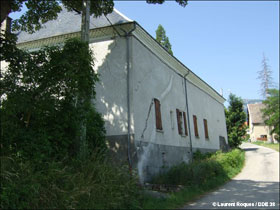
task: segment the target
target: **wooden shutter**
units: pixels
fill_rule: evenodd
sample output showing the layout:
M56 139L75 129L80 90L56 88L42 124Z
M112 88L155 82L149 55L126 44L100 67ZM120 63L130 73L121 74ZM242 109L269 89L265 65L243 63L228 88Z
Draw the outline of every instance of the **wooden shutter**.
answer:
M196 138L197 137L199 137L197 123L197 119L196 115L193 115L194 131L195 133Z
M181 136L182 134L182 127L181 124L182 126L181 119L180 114L181 116L181 114L179 110L177 108L176 110L177 118L178 132Z
M185 135L188 136L188 133L186 119L186 114L187 113L183 112L184 122L185 131Z
M204 124L205 138L209 139L207 138L209 138L208 132L208 128L207 121L208 120L204 119Z
M156 123L156 129L161 130L162 130L162 124L161 115L160 104L159 100L155 98L154 101L155 107Z

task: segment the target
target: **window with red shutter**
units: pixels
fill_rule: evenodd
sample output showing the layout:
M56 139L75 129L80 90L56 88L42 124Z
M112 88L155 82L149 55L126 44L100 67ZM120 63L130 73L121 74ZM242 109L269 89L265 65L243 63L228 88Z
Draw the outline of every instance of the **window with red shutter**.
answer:
M182 111L181 111L178 109L176 109L177 121L178 129L178 133L183 136L187 136L188 135L186 119L186 113Z
M155 109L156 123L156 129L158 130L162 130L162 125L161 114L160 105L160 101L158 99L154 98Z
M178 132L181 136L183 134L182 129L182 114L179 109L176 109L177 118Z
M204 121L204 125L205 137L207 139L209 139L208 130L207 120L206 119L202 120Z
M188 136L188 133L186 119L186 114L187 113L183 112L184 121L185 135Z
M195 133L196 138L197 137L199 137L197 123L197 119L196 115L193 115L194 131Z

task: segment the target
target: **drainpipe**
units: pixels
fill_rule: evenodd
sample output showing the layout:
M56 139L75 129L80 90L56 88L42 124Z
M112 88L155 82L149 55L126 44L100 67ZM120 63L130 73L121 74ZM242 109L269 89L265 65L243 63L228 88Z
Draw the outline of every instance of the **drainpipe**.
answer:
M188 127L190 139L190 146L191 158L191 162L193 162L193 157L192 144L192 140L191 135L192 137L191 133L190 124L189 113L188 102L188 98L186 84L186 77L190 72L189 70L188 73L184 75L184 82L185 88L186 100L187 116L188 116L187 119L188 123Z
M126 47L127 71L127 115L128 123L127 146L127 153L129 168L130 172L132 172L132 163L130 153L131 132L131 123L130 106L130 94L129 96L130 90L130 50L129 37L131 34L135 29L136 27L134 22L134 28L128 32L122 29L121 30L125 33L126 43L127 49Z

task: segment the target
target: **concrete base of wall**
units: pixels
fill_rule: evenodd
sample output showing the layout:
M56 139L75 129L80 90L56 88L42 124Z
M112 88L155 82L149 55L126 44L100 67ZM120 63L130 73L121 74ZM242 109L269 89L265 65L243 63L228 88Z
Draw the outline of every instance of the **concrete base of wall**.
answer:
M166 172L169 168L175 165L179 164L183 162L188 163L191 158L191 152L189 147L180 147L176 146L164 145L157 144L139 141L134 140L134 135L131 135L130 148L130 156L133 169L137 170L140 180L142 183L150 181L152 177L160 173ZM127 135L117 135L113 136L107 136L107 144L111 152L110 153L112 160L117 164L123 163L128 165L127 140L128 139ZM214 152L217 150L211 149L197 148L193 148L193 152L199 150L203 153L210 152Z

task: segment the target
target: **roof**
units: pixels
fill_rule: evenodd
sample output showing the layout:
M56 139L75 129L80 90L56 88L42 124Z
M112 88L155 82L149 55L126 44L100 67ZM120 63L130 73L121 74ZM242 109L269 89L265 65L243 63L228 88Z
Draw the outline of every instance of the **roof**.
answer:
M225 98L199 77L174 56L172 55L163 47L144 29L135 21L128 18L117 10L115 8L112 13L105 16L103 15L97 18L91 15L90 26L90 36L96 38L104 36L110 36L116 32L125 35L124 32L132 32L132 34L144 44L162 60L181 76L184 77L193 84L208 94L217 101L222 104L225 102ZM35 50L47 45L55 45L64 42L68 38L76 37L81 32L81 15L74 12L70 12L64 8L58 15L58 19L43 24L41 29L33 34L30 34L26 32L20 32L18 35L18 47L21 49Z
M26 42L45 38L81 31L81 14L77 14L76 12L69 12L66 8L62 7L62 11L58 15L57 19L49 21L42 25L41 29L35 33L31 34L23 31L19 32L18 37L18 43ZM97 18L94 17L94 15L91 15L90 20L90 29L94 29L109 26L113 24L118 24L132 22L131 20L119 12L118 10L114 9L112 13L108 14L106 17L103 15Z
M264 123L263 115L261 111L261 109L264 109L265 107L265 105L261 103L257 103L255 104L250 104L246 105L248 106L249 116L250 114L250 119L253 124L260 124Z

